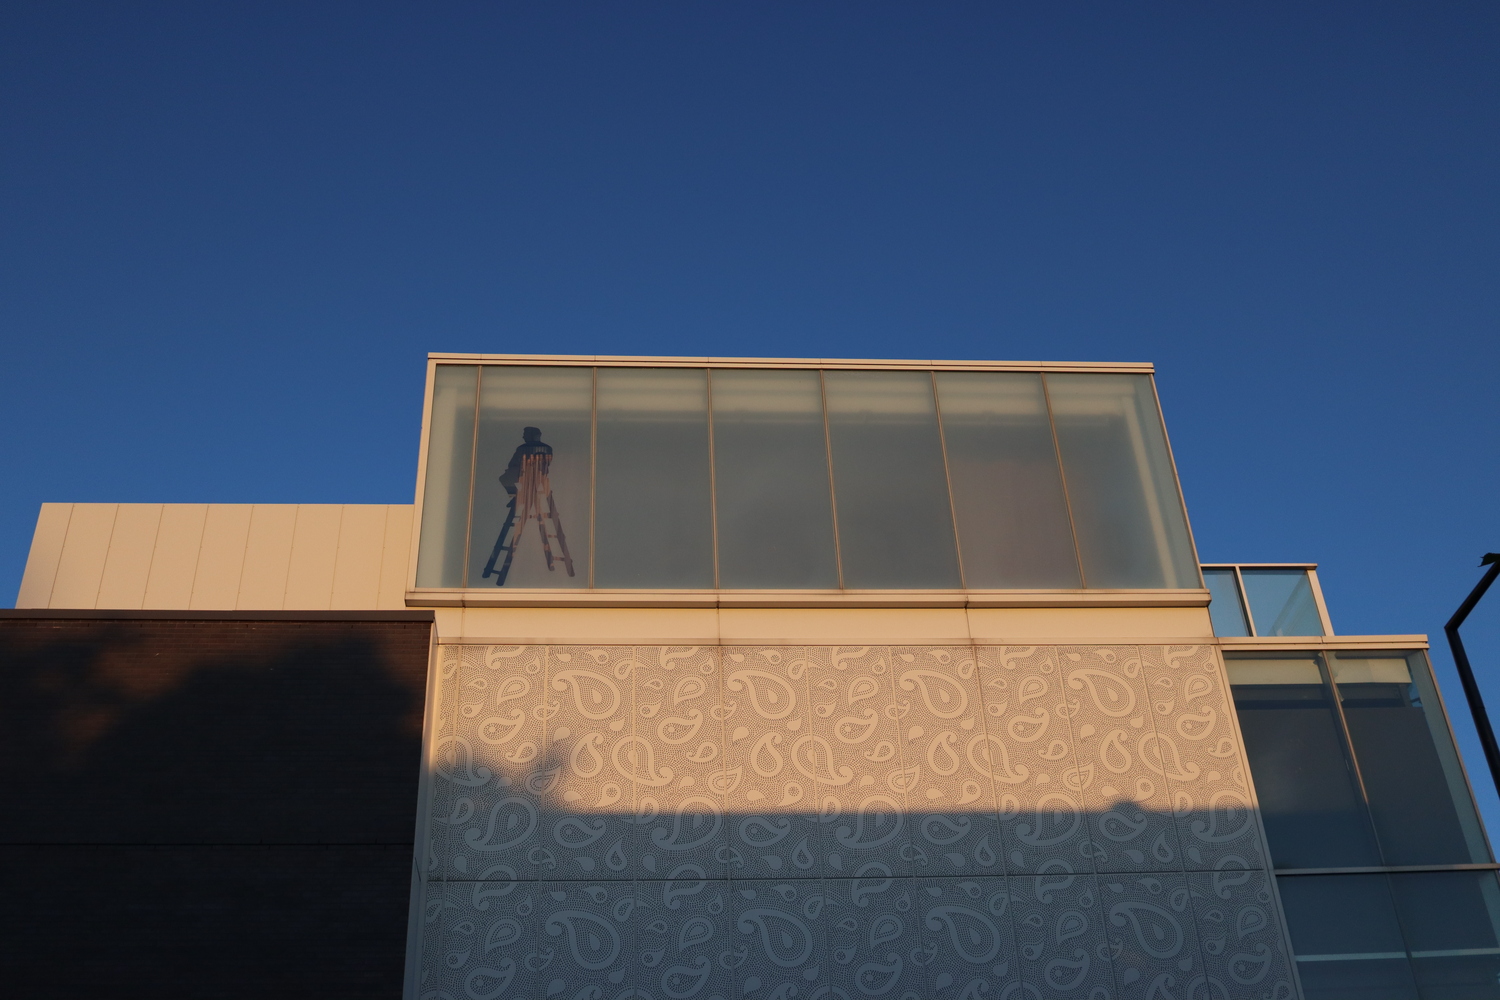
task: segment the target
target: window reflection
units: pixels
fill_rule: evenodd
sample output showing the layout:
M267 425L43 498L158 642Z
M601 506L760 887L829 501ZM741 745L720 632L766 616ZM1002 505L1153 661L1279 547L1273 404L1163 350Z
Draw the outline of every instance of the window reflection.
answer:
M1235 572L1232 568L1207 568L1202 571L1205 583L1211 595L1210 613L1214 634L1223 637L1241 637L1250 635L1249 626L1241 600Z
M1318 656L1307 653L1226 655L1226 665L1273 860L1277 869L1381 865L1382 861L1362 799L1333 698L1324 681Z
M1343 651L1333 654L1331 667L1383 854L1387 865L1445 864L1489 861L1470 795L1423 655Z
M1419 996L1386 875L1328 875L1281 877L1277 881L1305 997L1309 1000L1415 1000Z
M1304 569L1256 569L1244 568L1241 572L1257 636L1304 636L1323 635L1323 630L1308 574Z

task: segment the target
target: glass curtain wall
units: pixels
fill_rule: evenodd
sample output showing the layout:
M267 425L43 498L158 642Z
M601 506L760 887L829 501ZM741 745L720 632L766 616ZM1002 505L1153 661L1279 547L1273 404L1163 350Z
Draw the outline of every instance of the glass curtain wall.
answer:
M417 586L422 588L609 589L1192 589L1201 585L1150 377L1111 374L467 365L437 365L429 425Z
M1226 664L1305 995L1311 1000L1342 998L1500 998L1500 884L1491 870L1462 870L1459 866L1489 864L1491 855L1423 652L1351 651L1226 654Z

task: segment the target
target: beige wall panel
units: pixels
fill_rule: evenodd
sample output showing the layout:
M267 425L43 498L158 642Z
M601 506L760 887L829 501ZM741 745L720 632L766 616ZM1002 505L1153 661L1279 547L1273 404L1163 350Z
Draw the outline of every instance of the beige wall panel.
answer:
M298 507L292 504L255 504L250 521L245 554L235 605L240 610L279 610L283 609L291 557Z
M49 604L54 608L91 609L95 607L118 504L79 503L74 505Z
M189 608L208 505L204 504L165 504L163 508L142 608L179 610Z
M1207 608L1014 608L972 609L968 611L970 631L976 643L996 643L1050 641L1092 641L1115 642L1136 639L1168 641L1212 641L1212 631Z
M721 609L720 614L720 635L725 644L762 643L852 643L856 644L901 643L962 644L969 641L968 624L963 608L854 608L758 609Z
M330 608L340 610L375 610L379 588L382 557L386 539L386 507L382 505L343 505Z
M414 505L391 505L386 508L385 536L376 608L383 610L406 609L404 598L411 545Z
M416 935L413 967L428 992L450 982L504 986L513 968L544 968L552 997L595 995L604 980L621 995L718 997L800 996L803 982L836 986L839 997L1036 997L1066 974L1072 987L1045 995L1146 997L1151 984L1217 982L1214 996L1297 998L1296 971L1240 752L1228 688L1211 645L1078 644L959 647L918 644L691 646L687 645L448 645L439 655L427 711L430 797L415 856L426 860L412 912L446 914L436 930ZM503 965L476 947L486 926L508 943ZM588 933L588 949L564 947L542 928ZM515 883L541 878L545 892L510 891Z
M330 607L342 510L342 505L300 505L298 509L286 589L284 608L291 610L325 610Z
M717 612L713 609L631 608L484 608L438 611L439 640L445 642L460 638L470 641L476 636L495 642L541 642L618 644L643 643L678 644L712 644L718 641Z
M73 503L43 503L40 508L31 546L15 606L19 608L48 608L65 540Z
M102 609L140 609L143 605L163 504L119 504L95 607Z
M208 508L189 607L195 610L233 610L236 606L253 507L247 504L211 504Z

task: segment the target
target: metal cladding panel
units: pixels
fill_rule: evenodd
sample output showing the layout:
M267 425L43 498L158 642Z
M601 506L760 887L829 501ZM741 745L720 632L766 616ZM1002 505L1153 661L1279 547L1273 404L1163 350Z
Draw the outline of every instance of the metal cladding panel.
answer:
M755 998L1146 997L1163 995L1293 997L1299 992L1221 661L1210 646L699 646L442 644L430 713L431 807L416 854L423 878L414 924L411 984L414 996Z

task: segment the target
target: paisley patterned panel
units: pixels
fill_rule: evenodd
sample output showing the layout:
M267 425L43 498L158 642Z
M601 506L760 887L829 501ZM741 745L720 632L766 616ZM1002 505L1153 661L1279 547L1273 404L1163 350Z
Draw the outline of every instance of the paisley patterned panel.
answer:
M639 954L636 885L634 881L543 881L539 883L538 908L532 920L534 945L525 962L535 968L535 993L547 997L614 997L641 986L655 971L644 967Z
M1234 712L1223 667L1211 646L1142 647L1144 665L1158 730L1157 748L1146 753L1146 760L1168 779L1187 869L1260 868L1266 866L1260 830L1253 811L1248 769L1236 732Z
M540 819L549 799L535 779L543 764L544 724L540 707L545 679L545 651L535 646L464 647L456 679L455 751L470 760L473 779L456 774L455 794L444 822L449 831L447 848L441 857L445 879L537 878L537 862L545 845Z
M732 882L730 894L734 917L734 930L729 939L727 964L733 965L731 998L750 997L754 1000L789 1000L793 998L827 996L827 991L820 993L820 984L826 985L827 937L824 915L827 900L822 879L800 878L783 881L751 880Z
M828 939L828 958L821 981L852 998L875 997L921 997L925 995L925 971L921 962L916 886L914 879L873 876L865 878L824 878L825 903L822 916Z
M421 964L417 976L417 991L419 997L437 996L440 985L447 975L443 966L445 951L446 931L451 911L457 906L448 900L445 884L440 881L426 881L422 904L421 929Z
M991 998L1024 996L1015 947L1009 880L1003 877L984 877L968 879L918 879L916 893L920 950L912 957L923 967L924 986L919 995L944 1000L987 1000Z
M733 912L730 902L731 884L726 880L697 878L693 872L679 871L678 877L664 881L639 881L636 885L637 908L635 916L640 967L636 986L649 996L666 1000L706 1000L730 996L734 968L748 957L748 948L736 955L731 949Z
M1212 1000L1292 1000L1298 995L1279 915L1272 893L1270 875L1263 871L1228 870L1211 873L1192 872L1186 873L1209 982L1191 993Z
M976 649L987 730L987 740L965 756L978 768L987 768L993 777L1004 841L1006 870L1015 875L1041 871L1091 871L1093 849L1076 780L1077 768L1062 674L1053 647L980 647Z
M635 651L635 731L630 746L617 753L634 785L639 824L632 853L647 876L665 877L683 865L692 866L701 876L725 878L729 844L724 790L709 781L709 771L720 768L724 741L719 656L716 647L637 647Z
M1059 872L1010 879L1015 907L1013 916L1022 976L1028 987L1041 997L1104 1000L1115 995L1109 945L1105 937L1096 876L1090 874L1070 875Z
M1151 873L1098 876L1106 937L1109 942L1119 1000L1151 1000L1188 995L1189 984L1202 981L1204 967L1194 922L1194 913L1186 877L1181 873Z
M726 647L722 650L724 715L726 736L722 767L707 766L707 783L725 792L729 842L727 864L731 877L810 877L819 874L824 860L824 830L817 817L817 787L791 764L792 747L814 729L807 686L808 662L803 648Z
M451 882L441 886L444 901L443 942L430 973L418 992L423 1000L523 998L532 995L537 974L536 957L538 883L532 882Z
M1181 870L1181 854L1165 777L1149 767L1143 756L1151 753L1157 737L1139 651L1133 646L1111 647L1060 647L1057 653L1068 696L1078 767L1075 778L1089 816L1097 872L1112 872Z
M429 719L431 752L430 793L427 848L423 869L427 880L442 881L449 865L448 844L453 826L465 815L459 810L458 801L487 779L475 771L471 746L461 746L454 739L455 718L460 666L465 656L478 657L483 655L483 647L441 646L435 667L438 672Z
M919 874L1001 874L1003 849L993 784L986 761L987 726L981 705L977 661L972 647L900 647L890 650L904 769L913 778L906 799L911 813L908 831L915 871Z
M818 794L819 818L825 827L826 874L863 877L878 872L887 875L911 875L914 859L909 834L906 791L916 772L904 767L900 747L904 735L896 715L895 694L888 649L884 647L810 648L808 676L813 718L812 733L795 743L790 758L799 775Z
M630 778L635 735L633 721L635 650L629 646L580 647L549 646L545 710L547 721L545 760L535 783L548 798L542 821L543 848L539 859L542 878L623 879L635 877L639 869L636 785Z
M865 1000L990 1000L1027 997L1292 997L1294 977L1267 873L1236 868L1261 863L1258 824L1216 847L1225 812L1198 806L1244 778L1221 669L1211 647L1116 649L1033 647L765 648L444 646L433 706L434 777L420 995L469 1000ZM1102 831L1091 838L1082 799L1104 773L1167 779L1180 813L1177 828L1198 854L1176 853L1177 871L1090 871L1119 857ZM1129 699L1148 699L1153 718L1112 743L1131 754L1127 771L1108 769L1098 719L1131 721ZM943 839L956 832L963 867L945 856ZM936 842L920 828L929 816L944 821ZM539 818L530 834L518 798L531 803ZM1224 870L1181 873L1182 867L1213 863ZM713 831L713 801L721 803L721 832ZM997 857L984 873L986 835Z

